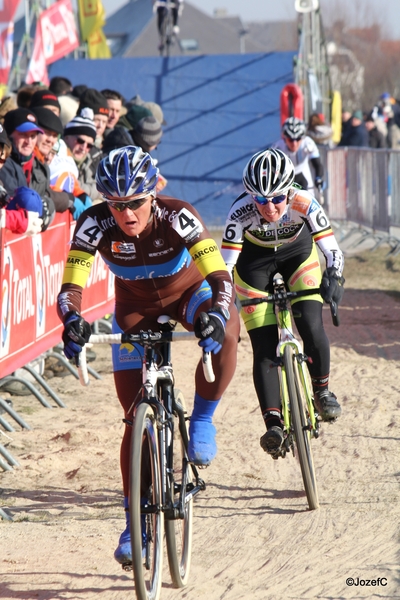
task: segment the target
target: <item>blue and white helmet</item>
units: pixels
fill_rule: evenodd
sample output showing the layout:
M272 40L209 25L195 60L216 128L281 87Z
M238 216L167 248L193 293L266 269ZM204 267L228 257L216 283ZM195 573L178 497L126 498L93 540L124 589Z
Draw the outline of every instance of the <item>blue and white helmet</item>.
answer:
M98 191L104 196L108 198L118 199L140 194L144 195L154 193L158 179L159 174L159 170L151 156L139 147L133 146L126 146L111 151L108 156L102 159L97 167L96 176L96 186Z

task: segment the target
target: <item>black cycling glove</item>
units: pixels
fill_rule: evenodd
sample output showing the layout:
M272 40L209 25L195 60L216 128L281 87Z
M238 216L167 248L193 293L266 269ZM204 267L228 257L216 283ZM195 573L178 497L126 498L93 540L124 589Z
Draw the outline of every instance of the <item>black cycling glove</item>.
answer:
M219 313L211 310L208 312L202 312L194 325L194 330L196 337L200 338L199 346L203 348L205 352L211 352L216 354L221 350L225 335L226 319Z
M64 330L62 335L62 339L64 343L64 353L67 358L70 359L79 354L85 344L89 340L91 333L91 329L90 324L83 319L77 312L71 311L68 315L64 323Z
M339 276L337 271L335 267L329 267L324 271L323 275L320 289L320 293L324 301L328 303L332 302L332 301L339 305L342 299L344 291L343 287L345 280L343 276Z

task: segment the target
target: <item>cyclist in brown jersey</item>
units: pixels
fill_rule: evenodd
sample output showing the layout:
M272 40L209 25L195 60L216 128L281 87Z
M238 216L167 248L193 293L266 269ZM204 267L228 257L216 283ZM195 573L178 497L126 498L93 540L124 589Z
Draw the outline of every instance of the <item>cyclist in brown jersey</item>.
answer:
M106 201L93 206L82 214L77 222L58 299L58 313L64 324L64 351L68 359L77 356L90 336L90 325L80 316L82 295L96 252L100 253L115 277L115 309L113 331L133 333L149 329L157 330L157 317L166 313L200 338L199 345L211 353L216 382L207 383L199 360L195 376L195 400L189 428L189 459L197 465L208 465L217 452L213 414L235 371L239 324L231 279L218 248L196 210L188 203L166 196L156 197L158 170L149 154L134 146L128 146L113 151L99 163L96 176L97 188ZM131 418L132 402L141 388L141 358L139 349L128 350L118 346L113 348L113 368L117 394L127 419ZM131 427L126 425L121 448L121 465L125 507L128 511L128 480ZM131 554L129 520L127 512L127 527L121 536L114 556L119 563L127 562Z

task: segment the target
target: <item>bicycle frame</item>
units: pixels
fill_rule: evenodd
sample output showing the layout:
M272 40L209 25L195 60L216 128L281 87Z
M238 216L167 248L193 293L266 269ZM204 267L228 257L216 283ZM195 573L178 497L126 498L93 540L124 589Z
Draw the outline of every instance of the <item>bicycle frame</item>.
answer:
M280 374L280 379L282 410L283 419L285 428L288 433L291 431L289 396L283 357L286 345L290 345L294 352L301 383L305 393L309 420L309 428L313 437L318 437L319 424L316 417L313 403L313 399L309 381L309 375L306 364L308 358L303 352L302 344L298 341L294 335L292 321L292 311L289 300L283 280L279 279L274 279L274 294L279 296L275 301L276 309L276 313L279 335L279 341L277 347L278 364L285 375Z
M132 561L122 565L125 570L133 570L137 600L157 600L161 589L163 553L163 538L165 534L169 568L174 587L181 588L187 584L190 569L193 523L193 500L195 495L205 489L205 483L199 476L196 466L189 462L187 454L188 441L187 420L183 395L176 389L171 360L171 342L175 340L195 339L194 332L174 332L168 317L163 316L158 319L160 332L142 331L137 334L92 334L90 342L140 345L143 349L142 358L142 376L141 397L137 403L133 402L133 422L128 422L133 428L130 452L130 475L129 490ZM211 383L215 380L210 353L203 353L202 361L205 378ZM78 365L81 384L85 385L89 383L84 347Z
M171 480L169 485L173 485L173 474L169 469L170 460L167 452L172 451L171 440L173 436L173 423L172 414L177 414L180 424L184 424L185 416L182 408L176 404L174 394L174 379L171 358L171 341L146 342L146 333L143 338L144 353L142 359L142 398L135 407L134 416L139 405L144 402L153 407L156 416L159 435L161 485L162 483L162 505L161 510L165 513L165 517L170 519L183 518L185 504L194 496L205 488L205 484L200 478L195 465L189 464L196 480L196 485L187 490L183 484L180 490L179 501L172 506L167 477ZM162 366L157 366L157 355L162 357ZM160 345L160 352L156 351L155 345ZM185 462L189 465L187 458L185 458ZM188 440L184 439L186 445Z

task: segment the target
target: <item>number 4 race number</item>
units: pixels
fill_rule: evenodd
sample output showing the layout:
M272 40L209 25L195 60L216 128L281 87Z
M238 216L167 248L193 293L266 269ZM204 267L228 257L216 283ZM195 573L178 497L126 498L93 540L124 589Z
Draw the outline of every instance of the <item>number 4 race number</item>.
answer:
M204 229L201 223L197 217L186 208L183 208L177 215L174 220L172 226L176 231L185 241L189 241L193 239L199 235Z
M87 217L79 229L76 233L76 238L87 244L91 246L97 246L99 242L103 235L100 228L98 224L95 220L90 217Z

